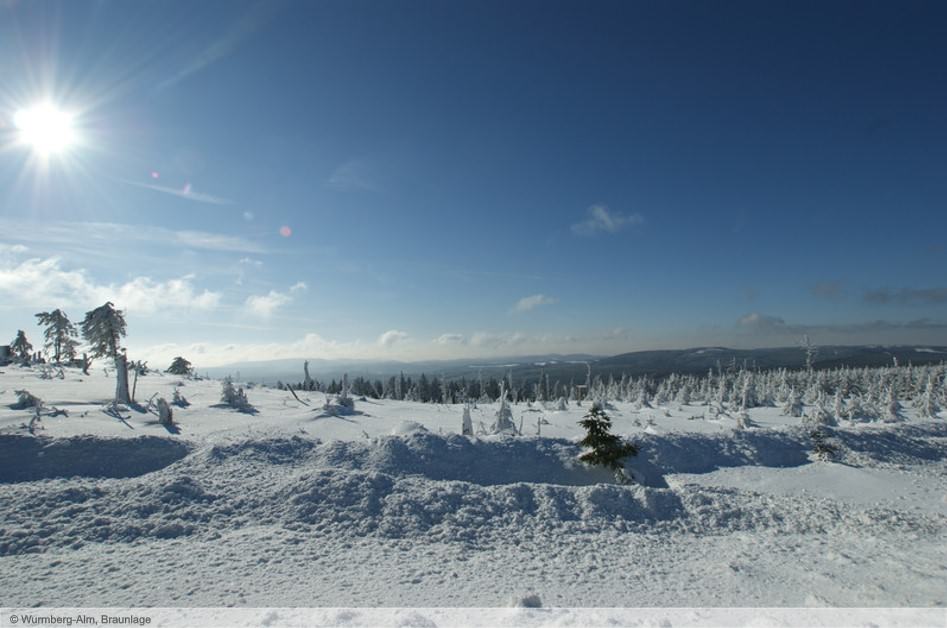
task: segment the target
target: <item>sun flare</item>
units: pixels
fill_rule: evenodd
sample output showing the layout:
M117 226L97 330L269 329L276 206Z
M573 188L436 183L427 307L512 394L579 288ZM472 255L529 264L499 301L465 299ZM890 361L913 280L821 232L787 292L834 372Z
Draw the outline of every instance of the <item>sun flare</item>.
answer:
M43 103L17 111L14 116L14 124L18 132L20 143L28 147L35 153L45 158L64 153L74 146L77 140L77 134L75 128L73 115L60 109L49 103Z

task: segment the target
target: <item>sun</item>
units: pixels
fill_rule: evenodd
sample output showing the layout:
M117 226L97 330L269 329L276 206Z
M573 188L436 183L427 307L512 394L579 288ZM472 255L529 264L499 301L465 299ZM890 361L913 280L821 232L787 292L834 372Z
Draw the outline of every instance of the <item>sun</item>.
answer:
M77 134L74 124L74 116L49 103L40 103L27 108L21 109L15 113L13 121L18 133L19 143L30 148L34 153L43 158L47 158L65 153L77 143Z

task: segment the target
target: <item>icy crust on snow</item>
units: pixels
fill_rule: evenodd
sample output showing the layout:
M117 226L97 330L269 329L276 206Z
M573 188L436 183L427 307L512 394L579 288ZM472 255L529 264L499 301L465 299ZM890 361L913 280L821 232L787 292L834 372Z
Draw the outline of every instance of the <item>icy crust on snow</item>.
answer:
M672 488L608 483L608 474L576 464L579 447L570 441L534 438L476 439L424 431L357 442L331 441L275 434L208 444L172 461L163 439L63 439L61 447L76 454L71 472L64 455L52 456L50 469L73 478L10 483L0 493L0 555L15 555L61 548L78 548L88 543L134 543L188 536L211 539L248 527L273 526L301 536L337 534L464 543L487 546L536 534L581 534L608 531L639 533L683 532L706 536L742 531L867 533L892 531L942 534L947 528L947 516L819 498L766 494L743 489L680 483ZM643 438L641 459L634 462L648 473L683 473L722 466L802 464L806 434L801 429L720 437L671 434ZM840 431L840 438L855 445L857 454L903 465L947 458L947 430L940 424L920 424L907 429L898 425L898 436L889 443L884 427L867 436ZM107 453L114 462L141 467L137 459L169 462L155 471L122 479L102 479L109 466L89 468L84 457L101 458ZM33 476L43 477L41 470L45 456L35 457ZM50 449L54 444L38 439L34 447ZM3 445L31 447L19 441ZM129 449L115 450L117 440Z

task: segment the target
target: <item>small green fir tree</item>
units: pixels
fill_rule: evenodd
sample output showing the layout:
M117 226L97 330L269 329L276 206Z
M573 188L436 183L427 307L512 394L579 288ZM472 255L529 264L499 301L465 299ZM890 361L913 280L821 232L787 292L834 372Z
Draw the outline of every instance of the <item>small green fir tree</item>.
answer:
M179 356L174 358L170 366L165 372L170 374L188 376L192 374L193 370L192 365L189 361L182 357Z
M607 467L613 471L617 479L623 483L630 479L624 473L622 460L628 456L637 455L638 451L636 446L623 440L618 436L610 433L611 420L599 404L595 403L590 410L579 423L587 432L585 437L579 444L588 450L578 458L586 464Z
M812 454L815 459L824 462L832 461L838 454L838 448L831 441L831 433L827 427L823 425L819 425L809 433L812 441Z

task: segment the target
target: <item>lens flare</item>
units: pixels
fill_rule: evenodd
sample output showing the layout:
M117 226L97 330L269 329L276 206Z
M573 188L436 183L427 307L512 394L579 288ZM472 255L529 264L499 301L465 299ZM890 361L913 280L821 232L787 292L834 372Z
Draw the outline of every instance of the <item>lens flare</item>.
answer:
M292 231L290 227L285 225L280 227L279 231L280 235L287 238L291 236L292 235Z

